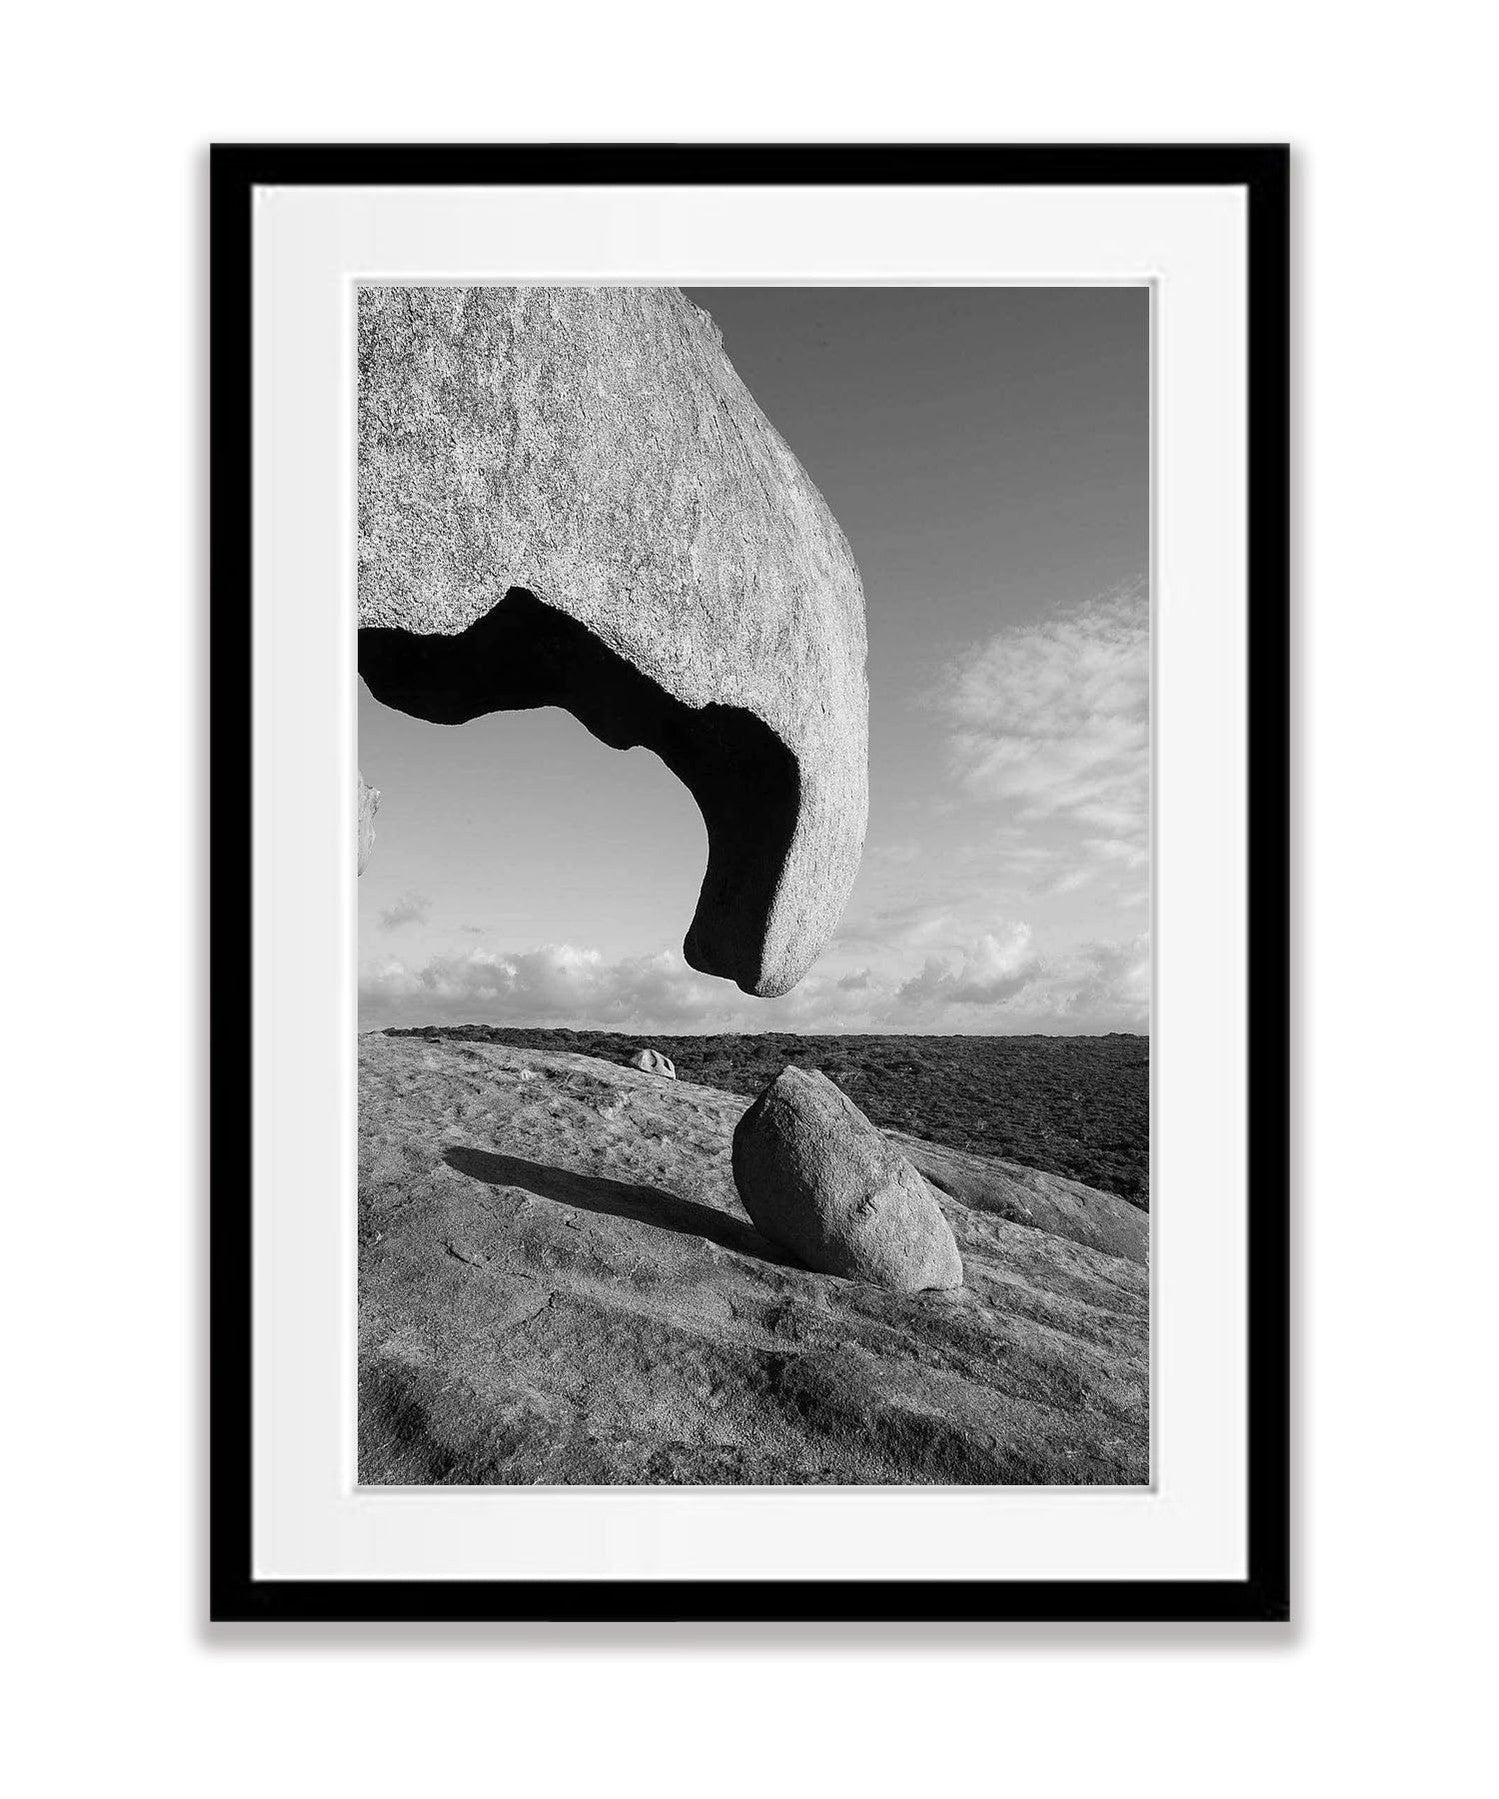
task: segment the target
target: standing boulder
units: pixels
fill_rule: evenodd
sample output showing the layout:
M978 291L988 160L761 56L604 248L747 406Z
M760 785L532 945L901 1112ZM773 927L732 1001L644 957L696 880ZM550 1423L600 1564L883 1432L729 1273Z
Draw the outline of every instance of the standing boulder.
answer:
M670 1058L654 1050L642 1048L636 1051L630 1060L630 1066L670 1079L676 1079L674 1065Z
M963 1267L953 1234L925 1180L830 1079L821 1073L788 1066L743 1115L733 1138L732 1166L739 1195L759 1232L817 1271L872 1282L898 1292L962 1286Z

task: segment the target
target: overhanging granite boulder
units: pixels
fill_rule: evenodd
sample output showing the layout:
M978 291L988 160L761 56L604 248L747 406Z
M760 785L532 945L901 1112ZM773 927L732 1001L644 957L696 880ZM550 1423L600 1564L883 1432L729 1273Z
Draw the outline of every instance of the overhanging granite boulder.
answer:
M672 288L364 287L359 294L359 607L361 672L376 698L422 718L454 724L492 710L561 705L610 746L652 748L692 791L708 827L708 865L683 954L694 967L764 996L786 992L814 962L838 923L858 866L868 808L864 598L852 555L824 500L734 372L711 319Z

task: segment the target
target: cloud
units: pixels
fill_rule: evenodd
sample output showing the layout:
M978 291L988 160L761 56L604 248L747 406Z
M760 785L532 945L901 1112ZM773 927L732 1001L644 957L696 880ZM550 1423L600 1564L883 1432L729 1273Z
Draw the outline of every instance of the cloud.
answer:
M986 934L953 958L928 957L919 972L899 985L890 1014L892 1029L1004 1032L1038 1031L1085 1032L1149 1031L1151 960L1147 934L1122 942L1092 942L1043 956L1031 952L1029 932L1022 926L1000 934Z
M1030 952L1030 926L1018 921L995 933L986 933L966 949L959 969L936 957L928 957L920 973L899 986L897 1000L920 1007L934 1003L990 1006L1014 998L1034 979L1042 964Z
M586 1018L604 1026L609 1019L628 1019L645 1007L657 1008L662 1016L684 1021L707 1009L717 998L706 978L695 976L670 954L608 962L599 951L549 943L523 952L502 953L480 948L465 953L437 955L415 969L392 957L361 971L361 1001L402 1011L422 1010L439 1015L468 1015L560 1024Z
M946 955L929 955L918 968L878 962L850 969L831 954L788 995L772 1000L757 999L690 969L676 952L608 959L598 951L557 943L505 954L485 949L438 955L414 967L392 955L360 969L361 1026L463 1022L590 1028L631 1032L977 1032L1146 1030L1149 1018L1149 955L1146 940L1090 944L1057 955L1037 954L1027 924L1010 920Z
M1148 596L1143 585L1134 585L1033 624L1005 629L951 665L940 703L951 725L949 748L953 772L965 792L982 799L1003 802L1020 822L1059 821L1079 829L1078 851L1104 861L1145 857L1148 834L1150 651Z
M1074 1021L1108 1019L1121 1022L1101 1027L1090 1021L1086 1027L1148 1031L1150 1019L1151 956L1148 932L1125 941L1102 941L1083 944L1050 960L1027 998L1039 1017L1052 1018L1064 1029L1085 1028Z
M920 899L893 906L885 906L852 918L845 917L835 935L836 944L845 948L874 947L887 951L929 944L951 932L953 915L950 905Z
M360 1012L364 1024L466 1021L631 1030L635 1029L744 1029L757 1002L740 993L732 984L695 973L675 952L607 960L599 950L563 944L548 944L520 951L499 952L483 948L437 955L414 967L394 956L367 963L360 970Z
M395 929L409 923L426 924L431 902L427 896L414 892L407 892L399 897L391 906L381 911L378 918L381 927L388 930Z

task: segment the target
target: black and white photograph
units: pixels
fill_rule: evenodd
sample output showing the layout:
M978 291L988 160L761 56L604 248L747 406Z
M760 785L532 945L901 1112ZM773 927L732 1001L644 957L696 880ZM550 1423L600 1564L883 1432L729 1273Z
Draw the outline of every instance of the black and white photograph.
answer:
M1143 1486L1151 1480L1151 289L1149 284L702 287L360 282L356 309L358 781L350 812L358 879L358 1481L365 1486Z
M1272 0L1240 19L1194 5L869 8L168 6L20 9L9 23L7 348L7 1516L5 1765L24 1799L601 1795L1004 1799L1464 1799L1492 1784L1494 1188L1487 1131L1499 1085L1495 805L1493 61L1472 0L1401 14Z

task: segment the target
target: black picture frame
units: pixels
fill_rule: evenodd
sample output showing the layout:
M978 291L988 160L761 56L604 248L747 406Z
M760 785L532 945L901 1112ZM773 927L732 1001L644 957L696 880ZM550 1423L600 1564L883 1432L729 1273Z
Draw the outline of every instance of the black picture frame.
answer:
M211 149L211 900L210 1501L209 1610L212 1621L1217 1621L1284 1621L1290 1617L1289 1289L1289 151L1286 145L478 146L231 145ZM884 184L1240 187L1247 197L1248 263L1248 1003L1248 1465L1246 1575L1243 1580L915 1581L565 1581L257 1580L251 1561L251 1072L250 841L246 826L251 776L251 207L257 186L502 184Z

